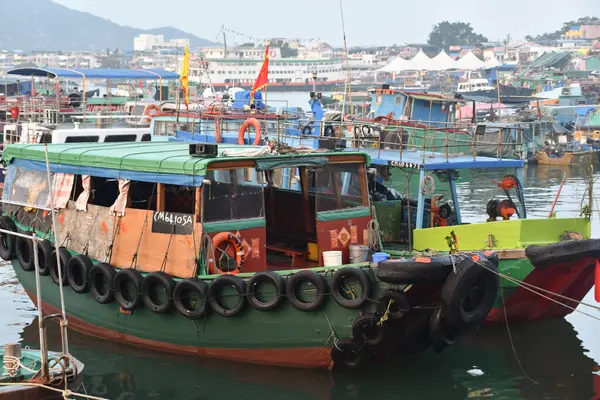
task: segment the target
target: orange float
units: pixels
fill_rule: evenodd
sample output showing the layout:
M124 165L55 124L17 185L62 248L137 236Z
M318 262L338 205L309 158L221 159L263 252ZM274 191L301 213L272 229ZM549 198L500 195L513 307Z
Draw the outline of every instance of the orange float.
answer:
M262 129L260 123L257 119L253 118L248 118L242 125L239 132L238 137L238 144L243 145L245 144L244 140L245 134L247 130L250 126L254 127L256 134L256 136L252 145L256 146L260 145L261 141L261 135Z
M144 116L146 116L146 120L147 122L151 122L152 117L156 116L160 113L160 109L158 105L154 104L147 105L144 111Z
M211 258L208 265L210 274L227 274L236 275L241 272L241 266L245 260L245 253L240 239L234 234L230 232L222 232L215 235L212 239L213 253L216 253L218 246L228 241L232 245L235 252L235 258L237 267L235 270L227 272L223 271L217 267L216 260Z
M14 106L10 107L10 114L12 119L18 119L20 112L20 110L18 106Z

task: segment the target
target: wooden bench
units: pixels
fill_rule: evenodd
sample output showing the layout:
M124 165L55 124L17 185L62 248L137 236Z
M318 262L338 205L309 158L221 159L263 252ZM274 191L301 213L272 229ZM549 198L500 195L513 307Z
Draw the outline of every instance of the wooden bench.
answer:
M294 268L301 267L304 263L307 258L308 253L305 251L300 251L283 247L286 245L278 244L271 244L273 245L268 244L265 249L285 254L287 256L292 258L292 267Z

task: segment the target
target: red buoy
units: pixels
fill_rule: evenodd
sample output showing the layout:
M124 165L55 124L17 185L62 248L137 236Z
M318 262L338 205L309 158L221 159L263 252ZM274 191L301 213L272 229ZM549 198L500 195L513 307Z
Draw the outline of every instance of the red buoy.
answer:
M10 107L10 114L12 119L17 119L19 116L20 111L18 106L14 106Z

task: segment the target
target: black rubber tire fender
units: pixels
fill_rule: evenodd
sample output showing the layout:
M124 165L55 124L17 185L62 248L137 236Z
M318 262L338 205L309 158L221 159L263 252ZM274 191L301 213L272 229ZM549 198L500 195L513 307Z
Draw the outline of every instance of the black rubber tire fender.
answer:
M534 245L528 246L525 250L525 254L536 269L543 269L553 265L578 259L583 257L600 258L600 239L588 239L586 240L578 240L559 242L544 246Z
M221 275L211 282L208 292L208 301L213 311L221 316L228 317L234 316L241 312L245 305L245 282L240 278L234 275L224 274L226 275ZM237 291L238 300L235 306L231 308L225 308L219 301L218 296L221 290L228 286L233 288Z
M90 292L95 301L101 304L107 304L114 301L114 293L112 285L116 274L115 269L110 264L104 263L99 263L92 266L89 272L89 284Z
M271 271L263 271L255 274L251 277L246 286L246 292L248 303L255 309L262 311L269 311L275 309L281 302L285 288L285 281L283 277L275 272ZM256 290L258 286L263 283L269 283L274 286L275 290L273 298L267 301L262 301L258 298Z
M304 136L308 136L312 135L312 129L311 127L307 125L302 130L302 135Z
M45 276L50 275L49 263L51 259L52 255L54 251L54 247L51 242L47 240L42 241L38 242L38 255L39 271L40 275Z
M445 318L458 328L475 326L483 322L492 308L497 296L499 281L496 266L485 258L474 256L479 259L475 261L471 258L465 258L456 265L456 274L451 273L443 286L441 294L442 310ZM466 300L470 303L476 304L466 304ZM468 310L463 307L470 306Z
M433 343L433 347L436 352L440 352L445 348L457 344L461 339L463 335L463 331L461 328L457 327L450 321L446 319L441 308L436 308L431 316L429 328L430 337Z
M333 275L331 283L331 290L334 300L342 307L350 309L355 309L363 306L369 297L370 291L370 283L366 274L358 268L346 267L337 270ZM355 299L347 299L341 292L343 289L344 281L349 278L353 278L357 280L361 287L361 295Z
M401 319L410 311L411 307L407 295L403 292L392 290L388 290L383 292L379 299L377 310L380 315L384 315L387 311L389 320L394 320L396 321Z
M369 314L356 317L352 324L352 333L354 341L359 344L364 344L368 346L378 346L386 339L386 330L383 324L378 326L379 317L374 314Z
M16 236L7 234L0 233L0 258L6 261L9 261L14 258L15 254ZM0 229L11 231L16 233L17 231L16 226L10 217L6 216L2 216L0 219Z
M141 302L141 285L143 278L140 272L134 269L129 268L127 269L123 269L116 273L113 280L113 284L114 296L116 301L123 310L133 310L138 307ZM135 293L131 294L132 295L124 293L127 288L127 284L134 288Z
M203 316L206 311L208 300L208 293L209 287L207 283L201 280L194 278L188 279L180 280L175 286L173 293L174 300L173 298L175 308L184 316L191 319L197 319ZM188 306L188 300L186 296L188 292L193 292L197 293L202 302L197 309L192 306Z
M399 284L426 283L443 283L453 269L452 257L457 260L457 256L444 256L439 257L403 260L387 260L378 263L377 274L377 278L384 282Z
M82 255L78 255L70 258L66 267L67 277L70 286L75 292L81 294L89 292L89 286L88 282L90 269L94 266L88 256Z
M373 131L371 126L367 125L362 125L361 129L363 134L365 137L369 137L372 133Z
M335 131L334 127L330 125L326 125L324 128L323 132L323 136L326 137L334 137L335 135Z
M21 267L25 271L30 272L35 269L33 249L33 244L32 239L25 238L20 236L17 236L15 242L15 249L16 257ZM25 234L30 235L32 233L27 232L21 232Z
M71 253L64 247L60 247L58 250L58 254L60 259L60 263L62 279L62 285L65 286L69 285L67 273L67 266L69 261L72 257ZM48 262L48 267L52 281L58 285L59 283L59 279L58 266L56 256L56 249L52 253Z
M331 353L331 358L334 363L334 366L352 369L356 369L359 368L363 361L363 357L360 346L351 339L341 339L333 346Z
M172 276L164 272L158 271L160 272L153 272L145 276L142 281L141 288L141 296L145 306L155 313L160 314L165 314L173 308L173 293L175 285ZM158 302L152 297L151 292L156 288L162 288L158 290L163 290L166 296L166 302Z
M286 287L286 295L290 303L297 309L301 311L312 311L317 309L322 306L325 300L326 288L326 282L322 276L313 271L307 270L303 270L292 275L288 280ZM304 281L308 281L315 287L316 291L315 299L313 301L307 302L302 301L298 298L297 291L299 284Z

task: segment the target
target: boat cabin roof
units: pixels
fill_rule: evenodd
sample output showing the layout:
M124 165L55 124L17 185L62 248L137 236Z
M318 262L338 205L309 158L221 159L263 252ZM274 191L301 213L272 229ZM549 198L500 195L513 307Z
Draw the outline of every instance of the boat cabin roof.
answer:
M137 142L135 143L93 143L71 144L48 144L48 157L51 171L64 173L151 182L156 182L188 186L201 186L204 177L209 169L255 168L259 170L267 170L275 168L305 166L320 166L330 163L369 163L369 158L365 153L357 151L351 152L336 151L286 154L282 155L244 155L239 152L258 149L254 146L247 146L219 144L217 157L190 155L190 146L200 145L180 142ZM2 156L2 162L34 170L46 170L44 145L19 144L6 146Z
M438 170L471 169L510 168L522 168L525 164L524 160L499 159L491 157L478 156L474 158L472 155L449 156L447 159L445 154L439 153L425 152L425 156L422 151L403 151L401 155L398 150L383 150L364 148L359 149L370 156L372 165L385 165L409 169ZM352 152L358 151L358 149L347 149Z

